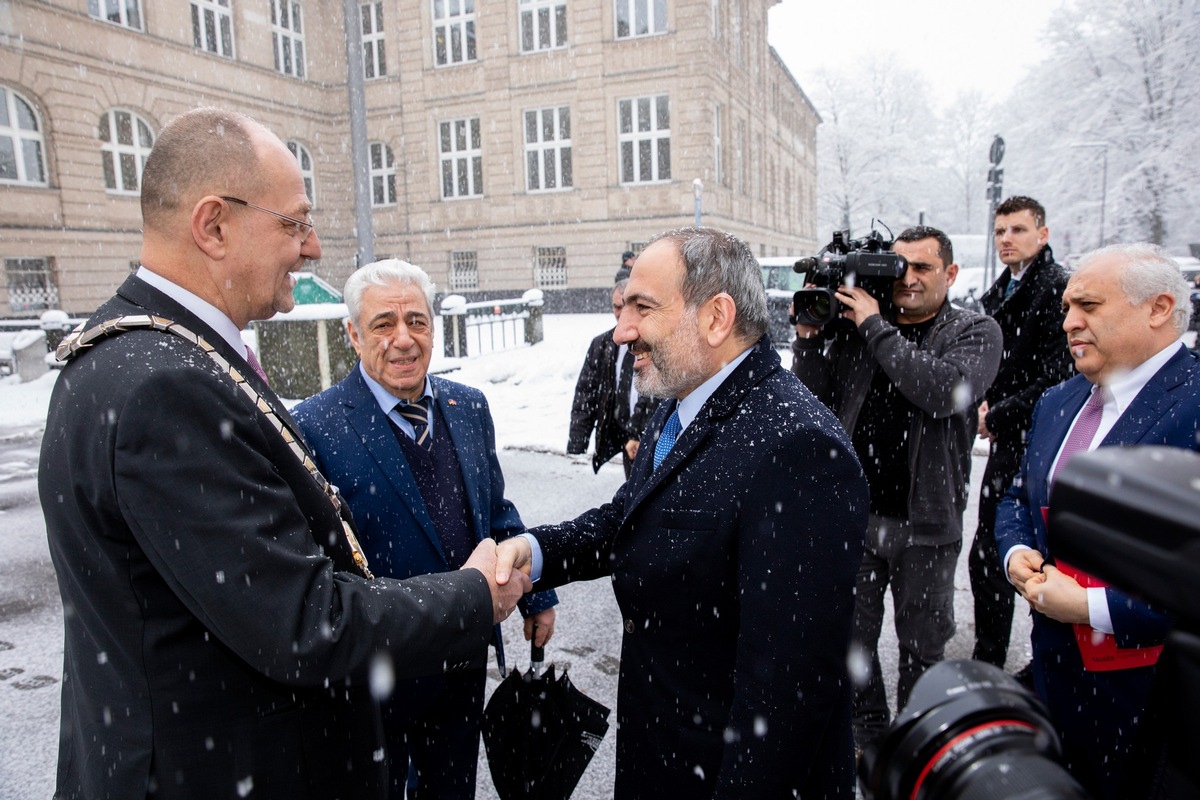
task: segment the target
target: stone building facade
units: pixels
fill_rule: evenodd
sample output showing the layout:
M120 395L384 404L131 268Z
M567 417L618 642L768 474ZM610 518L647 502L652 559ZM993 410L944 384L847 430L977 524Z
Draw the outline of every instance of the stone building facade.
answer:
M548 291L610 286L623 250L635 249L657 232L694 223L694 179L700 179L702 223L733 231L762 256L815 252L816 111L767 42L767 0L379 0L9 0L0 3L0 242L7 280L0 290L0 316L35 315L48 306L84 314L106 298L139 258L139 185L141 165L157 131L176 114L198 105L216 105L244 112L273 129L295 151L311 187L324 258L312 269L338 287L356 264L356 219L370 218L374 257L400 257L427 268L441 291L507 293L537 287ZM347 28L361 49L371 211L356 216L353 180Z

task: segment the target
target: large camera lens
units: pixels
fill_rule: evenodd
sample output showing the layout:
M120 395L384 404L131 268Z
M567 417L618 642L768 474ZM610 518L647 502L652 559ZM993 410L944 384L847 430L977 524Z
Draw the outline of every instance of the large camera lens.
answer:
M908 704L881 741L865 750L859 765L859 781L865 796L874 800L1087 800L1087 795L1057 761L1060 751L1059 741L1040 702L1001 670L989 664L971 661L947 661L934 665L916 682Z
M809 288L796 291L793 296L793 303L794 313L792 317L793 324L823 325L833 320L836 316L838 303L832 291L824 288Z

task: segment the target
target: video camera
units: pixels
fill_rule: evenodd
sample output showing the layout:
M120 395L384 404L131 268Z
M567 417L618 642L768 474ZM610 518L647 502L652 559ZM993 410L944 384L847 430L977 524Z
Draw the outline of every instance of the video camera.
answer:
M891 252L893 241L873 229L869 235L856 239L848 239L849 231L834 231L831 241L816 256L800 259L792 266L795 273L805 273L805 282L815 287L798 290L793 297L793 314L788 317L791 324L823 325L840 316L841 306L835 295L838 286L860 286L879 302L881 312L886 315L893 308L892 295L894 281L904 275L907 263L903 256Z
M1179 448L1147 446L1102 448L1073 458L1057 476L1048 527L1050 544L1058 557L1165 610L1174 623L1159 659L1143 723L1136 735L1127 787L1118 788L1128 800L1200 797L1200 620L1200 454ZM948 661L933 665L915 684L908 704L879 743L867 747L859 764L859 783L866 800L985 798L992 800L1078 800L1089 797L1058 762L1060 743L1040 701L995 666L974 661Z

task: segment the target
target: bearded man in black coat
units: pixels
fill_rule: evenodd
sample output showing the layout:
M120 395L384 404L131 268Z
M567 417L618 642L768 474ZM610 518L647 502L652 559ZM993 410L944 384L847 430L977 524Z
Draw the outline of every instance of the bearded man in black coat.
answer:
M854 603L853 590L867 522L867 486L851 444L836 418L782 364L769 339L766 296L757 263L747 245L719 230L694 228L664 234L645 248L634 265L614 339L633 351L639 391L665 398L650 421L630 478L608 503L560 525L539 527L500 544L496 580L504 581L509 563L538 577L537 589L610 576L624 625L617 709L619 718L614 796L618 800L677 798L854 798L854 773L847 660Z

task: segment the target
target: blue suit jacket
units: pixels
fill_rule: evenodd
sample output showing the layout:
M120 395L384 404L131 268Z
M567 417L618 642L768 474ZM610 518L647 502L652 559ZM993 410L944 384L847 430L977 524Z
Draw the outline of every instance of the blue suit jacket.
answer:
M1072 626L1034 613L1032 638L1034 683L1062 737L1069 769L1096 798L1132 797L1125 782L1136 721L1144 717L1154 669L1149 667L1105 672L1085 672ZM996 539L1001 556L1017 543L1034 547L1048 559L1054 555L1047 546L1046 527L1041 508L1049 503L1048 469L1092 386L1082 375L1049 389L1036 406L1022 470L997 510ZM1200 363L1196 354L1183 347L1148 381L1099 446L1164 445L1198 450L1197 429L1200 424ZM1167 617L1116 588L1105 589L1117 644L1123 647L1162 644L1170 626Z
M352 510L371 569L378 575L401 578L450 570L437 533L402 450L389 423L356 365L342 382L296 406L292 414L312 448L313 457L322 473L340 490ZM435 407L433 435L449 435L459 460L469 506L469 518L475 542L489 536L501 540L525 529L516 508L504 497L504 480L496 455L494 426L486 399L479 390L431 375L430 381ZM556 595L551 591L528 595L521 603L521 612L527 616L557 604ZM499 666L504 671L503 650L498 628L494 638Z
M1049 505L1049 469L1074 419L1085 402L1092 385L1083 375L1079 375L1047 391L1036 407L1022 470L1008 491L997 514L996 538L1001 557L1016 544L1027 545L1050 557L1041 507ZM1182 348L1152 377L1101 442L1102 447L1158 444L1198 450L1197 429L1200 424L1200 362L1194 352ZM1106 591L1118 646L1126 647L1161 643L1168 629L1168 619L1121 591L1110 587ZM1036 624L1034 636L1044 633Z

